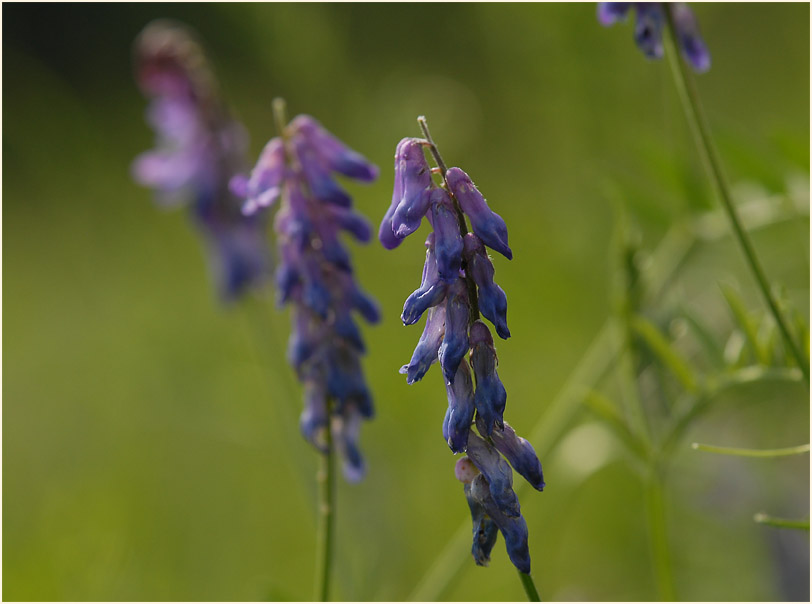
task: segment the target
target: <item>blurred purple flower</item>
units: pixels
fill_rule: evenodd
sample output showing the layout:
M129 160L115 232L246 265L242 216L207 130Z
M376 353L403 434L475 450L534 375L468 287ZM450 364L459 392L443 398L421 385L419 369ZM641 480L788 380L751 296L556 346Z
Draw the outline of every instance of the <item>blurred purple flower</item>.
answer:
M250 174L239 174L231 180L231 190L243 198L242 213L252 217L263 214L279 200L279 208L274 221L280 260L276 275L279 303L293 305L293 325L288 347L288 359L305 387L305 406L300 418L302 435L320 451L326 451L328 429L342 458L345 478L352 483L361 480L366 469L358 444L361 421L373 417L373 405L360 362L365 346L354 312L373 324L380 318L376 303L359 289L354 277L350 257L340 238L341 231L347 231L362 243L370 240L371 228L365 218L351 209L352 199L333 179L334 171L367 183L377 176L377 168L326 131L314 118L301 114L287 126L281 136L273 139L267 144Z
M634 38L637 45L648 58L658 59L663 57L662 31L666 20L665 10L670 10L679 46L683 55L696 71L700 73L707 71L711 64L710 54L701 36L696 18L692 10L684 3L648 3L600 2L597 11L599 22L606 27L624 19L633 7L636 12L636 20L634 32Z
M518 569L529 574L530 562L527 544L527 530L513 486L513 468L540 491L544 486L541 465L532 446L503 421L507 393L496 371L497 359L491 331L478 317L480 313L494 325L499 336L506 340L510 335L506 319L507 299L503 290L494 283L494 268L485 245L512 259L505 220L491 210L467 174L458 168L447 169L442 185L435 183L423 150L432 144L423 139L403 138L396 148L393 197L379 229L379 241L390 250L419 228L425 215L433 230L426 239L426 255L420 287L406 299L401 317L404 325L412 325L427 313L424 330L411 358L400 370L410 385L423 378L434 362L439 362L445 380L448 405L442 424L442 436L453 453L468 453L456 463L456 475L463 483L473 522L472 554L477 565L487 565L499 531L504 535L509 556ZM466 216L471 222L473 233L467 232Z
M139 154L132 166L132 176L138 183L153 189L159 203L165 206L188 205L193 219L205 242L219 293L225 301L235 300L247 287L259 285L269 276L270 260L264 237L264 220L242 216L239 201L229 190L228 184L233 175L244 168L247 138L242 126L231 118L219 95L218 89L201 47L191 32L182 25L167 21L157 21L148 25L135 40L135 64L137 81L144 95L150 99L147 120L156 133L156 149Z

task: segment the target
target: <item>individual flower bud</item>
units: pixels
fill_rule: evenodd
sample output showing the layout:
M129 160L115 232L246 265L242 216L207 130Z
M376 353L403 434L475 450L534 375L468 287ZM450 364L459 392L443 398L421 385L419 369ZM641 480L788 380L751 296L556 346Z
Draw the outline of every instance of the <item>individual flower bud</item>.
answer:
M275 280L277 291L277 301L278 305L282 306L289 300L294 289L301 281L299 266L301 259L299 252L294 246L282 246L280 251L281 253L281 259L275 273Z
M365 243L369 241L371 237L371 227L368 221L361 215L351 210L332 205L325 206L324 210L328 220L336 224L341 228L349 232L359 241Z
M242 209L243 215L250 215L262 209L271 207L280 196L282 184L285 173L285 154L283 140L276 136L267 143L249 177L237 175L231 179L229 186L232 192L239 197L245 199Z
M465 281L459 277L455 282L449 285L446 302L445 334L438 352L438 357L447 383L452 383L460 363L469 349L468 329L469 311L468 293Z
M480 472L468 457L460 457L455 464L455 477L461 482L469 485L472 481Z
M288 342L287 355L288 361L298 372L302 365L310 359L314 354L319 345L322 332L317 326L314 315L305 308L301 307L294 311L293 326Z
M599 2L597 11L598 13L598 19L601 24L605 26L611 25L619 21L625 20L628 12L632 5L632 3L626 2Z
M545 484L541 464L532 445L525 439L517 435L511 426L505 421L503 429L495 428L490 435L492 441L497 450L509 461L515 471L524 477L536 490L543 491ZM481 417L477 417L477 428L482 434L485 427Z
M446 282L441 280L439 275L435 252L434 233L431 233L426 241L426 259L424 263L421 286L410 295L405 302L401 318L404 325L411 325L417 322L426 310L441 303L445 299L448 286Z
M357 352L347 346L339 345L330 349L327 354L327 367L326 386L328 395L334 399L336 408L339 412L350 405L354 405L364 417L371 418L374 414L372 402L361 367Z
M692 10L684 3L673 3L669 4L679 45L684 56L697 72L701 73L706 71L710 68L711 62L710 54L700 34L697 20Z
M512 471L507 462L503 460L496 449L470 429L466 453L482 474L486 477L490 492L502 513L508 516L515 517L520 515L520 507L518 499L512 487L513 483Z
M634 36L635 41L638 47L647 58L656 59L662 58L663 54L662 31L665 19L663 8L661 3L636 3L637 17L635 25Z
M469 232L465 237L465 255L467 263L467 273L471 276L478 288L478 303L480 311L495 327L498 334L502 339L510 338L510 332L507 325L506 315L507 309L507 300L504 291L494 283L494 266L488 257L484 247L478 237Z
M361 290L352 276L346 273L339 273L338 278L340 288L347 300L350 307L356 309L367 322L374 324L380 321L380 311L376 302L369 296Z
M450 282L458 278L462 260L463 244L459 223L453 204L445 189L433 189L431 196L432 202L432 214L435 239L435 252L437 260L437 268L439 276L443 281Z
M491 518L487 514L484 508L471 494L471 485L469 480L464 486L465 495L472 516L473 526L473 540L471 552L475 562L479 566L488 566L490 559L490 554L496 542L498 535L498 528ZM460 461L466 460L468 458L462 458ZM471 479L475 479L475 474Z
M310 251L303 256L301 272L303 281L302 302L322 318L325 319L330 308L331 298L330 292L325 283L321 267L313 252Z
M306 440L323 453L327 453L326 431L328 423L327 401L324 387L320 380L309 379L305 383L305 399L304 408L300 416L300 427L302 434Z
M323 202L347 208L351 206L351 197L333 180L329 169L312 145L301 135L296 135L291 138L291 144L299 162L309 189L316 198Z
M506 403L506 391L500 380L496 370L497 360L492 338L489 330L485 324L477 320L470 328L471 362L476 380L475 401L478 416L482 418L485 435L490 436L495 426L499 428L503 426L503 415Z
M332 426L333 438L343 461L343 473L347 482L356 483L363 479L365 472L365 464L358 445L362 413L353 406L349 406L338 415L333 415Z
M432 181L430 169L426 161L423 151L423 142L419 139L404 139L398 146L396 152L395 171L396 191L398 181L402 182L401 198L392 216L392 229L395 236L401 240L418 229L430 206Z
M360 354L366 352L365 345L359 327L353 319L348 310L337 310L335 320L333 325L336 335L343 338L355 348Z
M313 117L306 115L299 115L290 124L292 131L300 133L316 151L330 169L349 177L364 182L370 182L376 179L378 174L378 168L360 154L349 148L331 134Z
M396 150L394 163L395 167L395 172L393 193L391 203L381 222L379 229L378 237L383 247L390 250L395 248L402 242L402 238L396 237L393 228L393 220L394 213L403 197L404 186L403 177L403 173L399 169L399 159L402 147L411 139L405 138L398 143Z
M526 523L523 517L519 514L515 516L506 515L498 504L495 497L492 497L493 487L489 485L485 475L479 475L472 482L470 488L471 497L482 506L485 512L497 526L505 539L507 552L511 561L518 570L526 574L530 574L531 566L528 544L528 532Z
M466 450L469 435L475 409L474 403L473 386L469 369L466 363L460 363L453 383L446 385L448 405L443 425L443 435L446 442L453 453L460 453Z
M512 259L512 252L508 244L508 236L506 224L499 215L490 210L484 198L466 173L459 168L453 167L446 172L446 179L453 195L457 199L464 214L469 217L475 234L481 239L484 244L502 254L509 259Z
M400 368L400 374L407 374L407 384L412 384L422 379L432 364L438 361L438 352L445 333L445 305L438 305L429 309L425 327L409 363Z

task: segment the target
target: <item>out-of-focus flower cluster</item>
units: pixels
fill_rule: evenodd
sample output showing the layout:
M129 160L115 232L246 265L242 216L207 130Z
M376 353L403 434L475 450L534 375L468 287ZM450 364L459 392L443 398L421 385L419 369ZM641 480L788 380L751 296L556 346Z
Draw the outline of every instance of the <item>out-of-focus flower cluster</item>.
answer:
M150 101L146 119L156 133L156 149L138 155L132 166L133 177L141 184L154 189L159 203L165 206L189 204L194 221L206 244L211 265L222 299L234 300L249 286L258 285L269 276L270 260L265 240L263 219L245 216L240 212L240 201L229 191L228 182L233 175L244 168L247 137L242 126L231 118L220 97L216 82L200 45L190 31L182 25L167 21L156 21L146 27L135 41L135 66L137 83Z
M692 10L684 3L655 3L600 2L598 6L598 18L601 24L608 26L626 19L628 12L633 8L636 13L634 36L636 44L647 57L653 59L661 59L664 53L662 37L666 19L665 11L670 10L677 36L677 40L683 55L697 72L705 72L710 68L711 62L710 54L700 34L697 20Z
M358 447L360 422L373 416L373 403L359 362L365 346L353 313L357 312L372 324L380 320L376 303L359 289L354 277L349 255L339 238L340 230L346 230L362 243L370 240L372 231L365 218L351 209L352 199L332 178L333 171L367 183L377 178L377 168L331 135L312 117L300 115L287 126L282 134L267 143L250 175L237 175L231 182L231 190L244 200L243 211L248 217L260 214L281 202L273 223L278 238L279 260L275 278L280 306L289 303L293 306L293 327L288 346L288 358L305 388L305 407L300 419L301 432L317 449L326 452L328 428L344 460L344 474L348 481L359 481L364 475L364 462Z
M494 325L498 335L505 340L510 336L506 318L507 304L505 292L493 282L494 268L485 246L512 258L505 221L490 208L467 174L458 168L447 169L441 186L435 183L423 150L432 144L423 139L405 138L397 146L395 157L395 180L392 202L380 226L379 240L389 250L419 228L425 215L433 229L425 243L427 250L420 287L406 299L401 319L406 326L414 324L426 313L425 328L409 363L400 368L410 385L423 378L433 363L439 362L445 379L448 405L443 424L443 436L453 453L467 453L457 463L457 476L463 483L474 524L473 556L478 565L487 565L499 530L503 533L510 558L520 571L530 573L527 530L514 489L511 466L540 491L544 485L541 465L531 445L523 439L503 420L507 394L497 374L497 357L490 329L479 317L479 312ZM473 232L468 232L466 217L470 220Z

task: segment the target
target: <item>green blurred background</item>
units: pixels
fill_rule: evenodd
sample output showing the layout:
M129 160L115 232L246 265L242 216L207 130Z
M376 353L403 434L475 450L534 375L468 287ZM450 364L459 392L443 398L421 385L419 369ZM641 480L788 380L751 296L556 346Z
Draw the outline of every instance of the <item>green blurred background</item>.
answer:
M530 435L614 308L612 258L618 198L638 226L643 249L654 250L672 225L717 205L693 147L666 62L648 62L636 51L629 24L603 29L595 20L595 4L502 4L3 4L3 346L3 599L8 600L212 600L311 599L315 537L315 455L297 434L301 391L284 359L289 313L274 309L271 293L225 309L215 301L200 244L183 211L160 211L128 175L132 157L153 145L141 97L132 80L131 41L152 18L172 17L192 25L205 40L225 95L252 135L252 155L274 134L269 102L284 95L290 114L308 113L383 168L378 183L348 186L360 210L377 224L391 199L393 151L399 138L419 135L415 118L425 113L445 160L466 170L508 224L515 260L495 259L497 282L508 292L511 340L498 343L500 374L509 394L506 417L521 434ZM446 398L438 370L410 388L396 370L408 359L422 328L400 326L401 303L419 282L423 252L419 234L394 251L351 245L359 280L381 303L384 320L365 332L370 354L364 362L379 414L361 433L369 477L360 485L339 484L335 598L354 600L408 599L449 539L468 519L468 509L440 431ZM779 460L741 460L692 452L690 440L737 446L786 446L809 442L809 395L801 385L768 384L722 399L681 444L667 492L670 535L678 597L687 600L809 600L809 536L753 524L756 510L799 518L809 513L809 456ZM697 80L724 161L739 198L788 201L795 213L753 234L767 270L809 321L809 6L805 4L696 4L714 66ZM522 494L536 581L547 600L635 600L656 598L638 476L612 434L593 415L578 411L541 451L548 488ZM670 290L679 303L696 306L722 339L733 328L717 283L732 282L753 312L763 307L734 243L724 237L691 253ZM499 539L490 568L477 568L462 547L463 569L440 595L449 600L516 600L524 595Z

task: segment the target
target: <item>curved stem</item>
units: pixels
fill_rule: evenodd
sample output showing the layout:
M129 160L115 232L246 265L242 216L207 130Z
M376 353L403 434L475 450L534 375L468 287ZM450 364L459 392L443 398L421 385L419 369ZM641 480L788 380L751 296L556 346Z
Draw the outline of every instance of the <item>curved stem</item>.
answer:
M528 601L533 602L540 602L541 600L538 593L531 575L518 571L519 576L528 599Z
M744 254L747 263L757 282L759 288L778 326L787 347L795 359L803 374L808 388L810 382L809 363L802 353L801 348L794 339L771 291L766 276L747 233L743 227L732 199L729 186L722 170L721 163L711 139L710 132L694 82L687 72L685 62L678 50L675 41L677 37L672 14L670 8L665 11L668 25L668 33L665 37L666 51L679 95L687 118L695 138L699 152L713 182L732 227L734 235Z
M319 489L317 541L316 554L315 600L325 602L329 600L330 577L332 565L332 546L334 527L335 501L333 450L332 431L328 424L326 431L326 452L320 454L320 466L316 476Z

